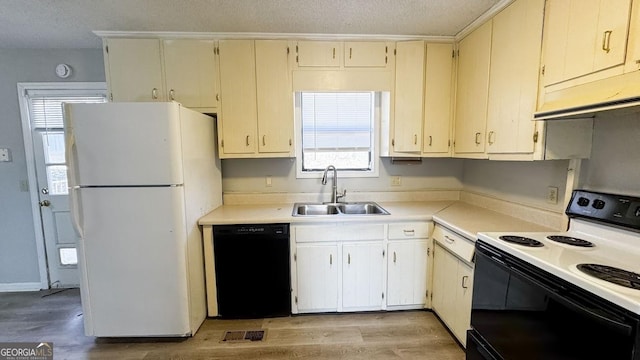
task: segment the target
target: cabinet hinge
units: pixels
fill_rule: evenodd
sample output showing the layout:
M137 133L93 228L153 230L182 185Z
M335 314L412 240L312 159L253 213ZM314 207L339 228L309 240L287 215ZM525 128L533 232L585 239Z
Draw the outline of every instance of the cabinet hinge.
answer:
M429 292L427 289L426 292L425 297L428 298L429 298Z
M546 67L547 66L543 65L541 70L541 74L544 75L545 75L545 71Z
M224 147L224 140L221 140L221 147L225 148Z
M388 46L385 46L385 54L389 53L388 52Z
M385 64L388 64L388 58L389 57L385 56Z
M298 299L296 295L294 298L295 305L296 304L298 304Z
M108 44L106 47L105 45L105 50L107 54L109 53L109 49Z
M430 252L431 252L430 248L427 248L427 255L430 256Z
M113 95L111 92L109 96L111 102L113 102Z
M452 146L451 145L451 140L448 140L448 147Z
M538 142L539 132L537 131L535 131L533 135L533 142L536 143Z
M299 58L297 54L296 57L296 63L299 63Z
M384 299L384 291L382 294L382 299Z
M300 52L299 51L298 45L296 45L296 53Z
M297 253L294 253L294 261L297 261Z
M394 55L397 55L397 49L394 49Z
M385 255L385 251L383 248L382 254L383 258Z
M393 138L391 142L392 146L395 146L395 141Z
M290 48L288 47L286 48L287 54L287 56L290 52Z
M455 58L455 50L452 50L452 58Z

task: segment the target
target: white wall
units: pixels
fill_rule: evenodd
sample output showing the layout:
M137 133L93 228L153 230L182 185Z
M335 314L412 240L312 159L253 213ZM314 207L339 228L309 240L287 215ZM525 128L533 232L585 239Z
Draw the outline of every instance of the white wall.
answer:
M556 204L550 204L546 202L547 188L551 186L558 188L559 192L558 198L563 199L566 180L566 172L569 162L565 160L526 162L493 161L485 160L466 160L464 166L464 174L463 181L465 190L483 194L502 199L553 211L561 212L563 208L561 200Z
M402 165L392 164L389 158L382 158L380 169L380 176L376 178L341 178L338 171L338 184L339 190L345 188L348 192L369 191L397 191L439 189L462 189L462 181L463 161L459 159L423 159L422 164L416 165ZM296 179L296 165L294 159L235 159L222 161L223 179L223 192L274 192L331 193L331 185L323 186L320 179ZM401 175L402 186L391 186L391 178L395 175ZM272 187L266 187L265 176L272 176Z
M598 116L595 121L592 156L590 160L584 162L581 180L582 187L597 191L617 193L640 196L640 113L621 116L610 115Z
M65 81L105 81L102 53L101 49L81 50L30 50L0 49L0 148L10 148L13 161L0 163L0 285L4 283L17 283L40 282L33 222L29 193L21 190L20 183L27 180L27 174L16 83L21 82L50 82L61 81L54 74L55 66L60 63L68 63L73 69L73 75Z

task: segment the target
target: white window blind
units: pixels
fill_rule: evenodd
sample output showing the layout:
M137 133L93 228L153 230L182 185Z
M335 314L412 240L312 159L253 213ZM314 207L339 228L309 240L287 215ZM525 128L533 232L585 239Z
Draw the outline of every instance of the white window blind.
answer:
M30 110L31 122L34 129L59 129L63 128L63 112L62 103L99 103L106 102L106 97L102 95L78 96L33 95L35 96L28 95Z
M335 93L323 92L302 92L301 99L302 148L303 171L313 171L322 170L327 166L331 164L340 170L368 171L372 169L374 129L374 92L339 92Z

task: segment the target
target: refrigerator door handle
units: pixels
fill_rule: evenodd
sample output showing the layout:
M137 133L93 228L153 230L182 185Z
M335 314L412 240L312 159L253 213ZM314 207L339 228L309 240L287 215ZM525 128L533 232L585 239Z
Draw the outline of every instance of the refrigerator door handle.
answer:
M75 137L70 130L66 135L67 135L65 140L66 146L67 174L69 187L70 207L73 228L81 239L83 238L83 231L80 224L79 208L78 197L76 193L79 189L77 185L75 163Z

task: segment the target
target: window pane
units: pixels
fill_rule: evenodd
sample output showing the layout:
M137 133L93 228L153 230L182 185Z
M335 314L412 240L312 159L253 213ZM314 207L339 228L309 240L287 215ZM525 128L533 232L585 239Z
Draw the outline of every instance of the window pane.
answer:
M342 170L371 170L373 136L374 92L301 93L302 140L303 154L303 171L320 170L331 164Z
M61 132L46 132L42 133L44 156L45 154L45 161L47 164L56 163L65 163L65 153L64 134Z
M34 129L47 128L63 128L63 103L99 103L106 102L106 98L102 95L96 96L64 96L48 95L46 96L29 96L30 107L31 105L30 112L31 119Z
M64 195L68 194L67 169L67 165L48 165L47 168L47 177L49 193L51 195Z
M77 249L75 248L60 248L59 251L61 265L77 265Z

